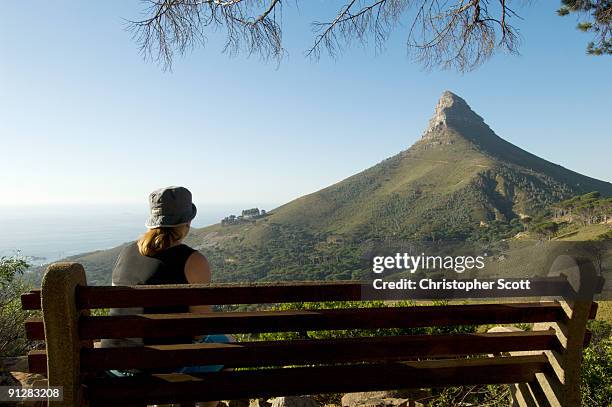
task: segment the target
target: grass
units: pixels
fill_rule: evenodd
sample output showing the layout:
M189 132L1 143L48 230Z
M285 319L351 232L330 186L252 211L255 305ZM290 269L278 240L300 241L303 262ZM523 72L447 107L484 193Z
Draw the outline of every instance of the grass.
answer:
M596 319L612 323L612 301L598 301L598 308L597 315Z
M602 234L610 230L610 226L603 224L594 224L592 225L579 226L573 230L567 233L560 232L562 233L553 240L572 241L586 241L593 240Z

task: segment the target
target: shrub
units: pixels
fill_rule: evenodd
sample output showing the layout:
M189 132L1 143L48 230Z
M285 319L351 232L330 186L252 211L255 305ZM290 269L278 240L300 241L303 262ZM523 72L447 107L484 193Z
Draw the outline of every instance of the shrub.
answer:
M25 336L24 323L27 318L35 313L21 310L20 295L32 288L32 282L22 275L29 265L25 260L18 255L11 257L0 257L0 353L4 356L17 356L25 354L30 347L30 344Z
M607 407L612 405L612 324L606 321L594 320L596 321L590 321L588 326L592 333L591 344L583 351L583 358L581 384L581 388L583 405L597 407Z

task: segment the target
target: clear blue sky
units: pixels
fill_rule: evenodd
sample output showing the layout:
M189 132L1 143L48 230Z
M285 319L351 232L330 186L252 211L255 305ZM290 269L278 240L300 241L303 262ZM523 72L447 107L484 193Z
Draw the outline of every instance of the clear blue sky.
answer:
M175 62L173 73L164 72L157 66L143 61L122 20L138 18L141 2L124 0L96 2L6 2L3 7L4 20L0 27L0 205L69 203L142 203L151 189L172 184L188 185L201 205L238 204L268 205L279 204L334 183L408 147L422 134L440 93L448 89L462 96L501 137L535 154L587 175L612 182L611 57L586 57L584 49L591 36L576 31L574 17L556 17L557 1L539 1L520 12L525 20L519 23L524 42L519 56L498 55L480 69L463 75L451 72L425 72L405 55L405 29L392 36L384 53L376 55L373 48L355 46L335 61L325 56L316 64L302 55L312 39L309 23L315 13L320 21L331 17L331 1L305 1L298 12L292 1L285 4L285 45L290 55L279 65L241 56L231 58L220 53L222 45L217 34L212 33L206 46Z

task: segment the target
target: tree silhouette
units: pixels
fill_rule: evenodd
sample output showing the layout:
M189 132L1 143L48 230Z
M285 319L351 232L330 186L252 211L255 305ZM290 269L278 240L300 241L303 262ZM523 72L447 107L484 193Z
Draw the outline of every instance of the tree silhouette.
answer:
M562 0L562 7L557 11L560 16L566 16L572 13L579 15L582 20L578 23L577 28L582 31L586 32L590 32L594 34L594 40L588 43L587 48L587 53L591 55L612 55L612 1L608 0Z
M514 24L520 17L510 4L524 5L530 3L522 0L457 0L452 2L433 0L341 0L336 13L326 20L312 22L314 37L311 45L304 54L317 60L323 51L334 57L353 42L374 42L377 49L382 49L393 30L405 26L409 28L406 42L409 54L426 68L455 69L459 71L472 70L486 61L498 50L517 54L519 43L518 31ZM225 32L225 52L232 54L242 52L280 61L285 54L282 41L283 0L143 0L147 5L144 20L130 21L128 26L146 59L157 61L166 69L170 69L175 53L182 54L194 47L205 43L207 29ZM612 0L562 0L558 15L578 13L586 19L578 25L580 29L595 33L597 38L588 45L588 53L594 55L611 54L611 30ZM294 0L296 7L303 2Z

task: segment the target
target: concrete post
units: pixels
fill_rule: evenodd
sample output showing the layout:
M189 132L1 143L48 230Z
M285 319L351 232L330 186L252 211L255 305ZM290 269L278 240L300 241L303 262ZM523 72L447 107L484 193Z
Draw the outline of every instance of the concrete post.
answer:
M585 258L580 258L576 260L579 272L578 278L574 280L570 279L570 283L575 293L574 297L567 300L568 305L571 309L568 322L566 323L567 339L563 360L564 378L562 399L564 406L581 406L580 376L583 353L583 345L585 333L590 311L592 304L597 282L597 272L592 262Z
M81 313L77 310L75 298L75 290L78 285L86 285L86 278L84 269L80 264L65 262L52 264L43 277L41 295L47 353L47 369L49 386L63 386L63 402L53 402L53 405L58 407L81 406L84 402L82 394L80 375L80 346L78 330L78 320Z
M555 330L564 350L561 354L551 351L546 352L550 362L552 372L537 375L537 381L532 384L534 394L539 395L542 400L539 405L546 405L564 407L575 407L581 405L580 378L584 338L589 315L597 283L597 272L592 262L587 258L577 258L567 255L557 256L552 268L559 270L567 279L573 291L569 298L560 301L567 315L567 320L553 323L540 323L534 325L534 329L546 329L551 327Z
M587 323L597 282L597 275L594 265L589 259L579 258L563 255L556 258L551 267L558 270L562 268L562 273L567 279L574 292L571 297L560 301L567 315L567 320L548 323L534 323L534 330L554 329L564 349L563 353L559 353L549 350L545 352L550 362L550 371L537 373L535 380L529 383L515 384L511 386L511 391L514 407L581 407L580 377L584 337ZM487 332L511 332L519 329L512 327L494 327ZM513 355L541 354L540 350L526 352L508 352Z

